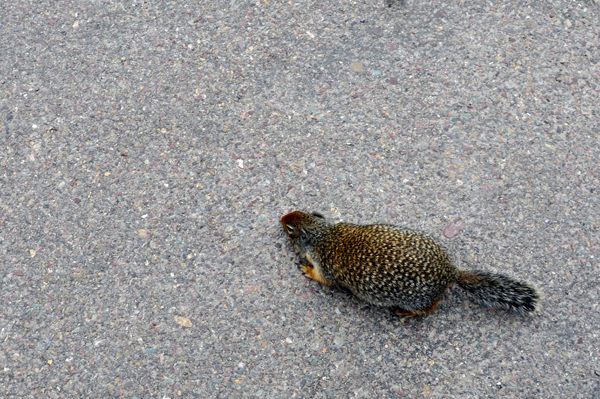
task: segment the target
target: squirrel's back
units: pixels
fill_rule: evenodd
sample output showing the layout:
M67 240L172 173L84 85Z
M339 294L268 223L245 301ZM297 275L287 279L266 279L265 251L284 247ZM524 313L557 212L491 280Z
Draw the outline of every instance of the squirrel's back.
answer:
M419 233L389 225L357 225L345 223L333 224L322 240L314 246L314 256L320 260L326 276L330 275L336 283L349 289L357 296L375 305L412 309L423 308L432 304L432 297L438 297L455 281L456 270L442 247L429 237Z

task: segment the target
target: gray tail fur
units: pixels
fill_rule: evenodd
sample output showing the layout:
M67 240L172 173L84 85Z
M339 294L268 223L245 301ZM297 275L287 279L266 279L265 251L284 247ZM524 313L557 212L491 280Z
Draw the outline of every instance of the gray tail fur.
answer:
M460 270L457 280L457 284L466 291L468 296L474 301L486 306L497 309L506 309L521 312L527 312L534 311L537 303L540 298L536 290L532 287L525 283L504 275L482 271L466 271Z

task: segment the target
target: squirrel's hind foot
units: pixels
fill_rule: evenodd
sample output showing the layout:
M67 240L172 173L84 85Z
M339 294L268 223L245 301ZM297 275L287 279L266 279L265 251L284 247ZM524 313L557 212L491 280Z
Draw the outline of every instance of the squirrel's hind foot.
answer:
M439 302L439 300L435 300L431 306L425 309L421 310L412 311L399 308L395 308L395 313L399 316L407 317L409 318L422 315L427 315L435 310Z

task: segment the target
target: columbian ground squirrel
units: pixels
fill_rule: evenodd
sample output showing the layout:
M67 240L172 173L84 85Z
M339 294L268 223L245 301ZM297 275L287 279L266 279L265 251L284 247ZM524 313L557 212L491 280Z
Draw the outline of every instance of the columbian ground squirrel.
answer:
M347 223L332 223L319 214L296 211L282 217L281 222L292 242L309 263L299 267L305 276L329 286L335 285L347 288L361 299L375 305L392 308L400 315L409 317L428 314L436 308L441 297L450 285L455 283L467 292L474 301L495 309L510 309L520 312L534 311L539 294L529 285L504 275L481 271L464 271L456 268L442 247L431 238L420 233L390 225L375 224L371 225L358 225Z

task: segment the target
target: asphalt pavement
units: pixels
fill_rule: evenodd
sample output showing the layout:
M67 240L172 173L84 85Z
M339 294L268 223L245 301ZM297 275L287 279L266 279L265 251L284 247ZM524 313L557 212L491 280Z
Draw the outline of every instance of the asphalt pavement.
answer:
M1 5L0 31L0 398L600 398L600 31L599 0L445 1L406 0L387 8L385 0L117 1L15 1ZM446 247L458 267L501 272L532 283L544 295L538 310L528 316L473 305L458 288L451 289L431 316L402 320L390 311L365 304L348 293L307 280L295 267L300 260L280 226L279 217L296 209L318 211L328 218L359 223L389 222L429 233Z

